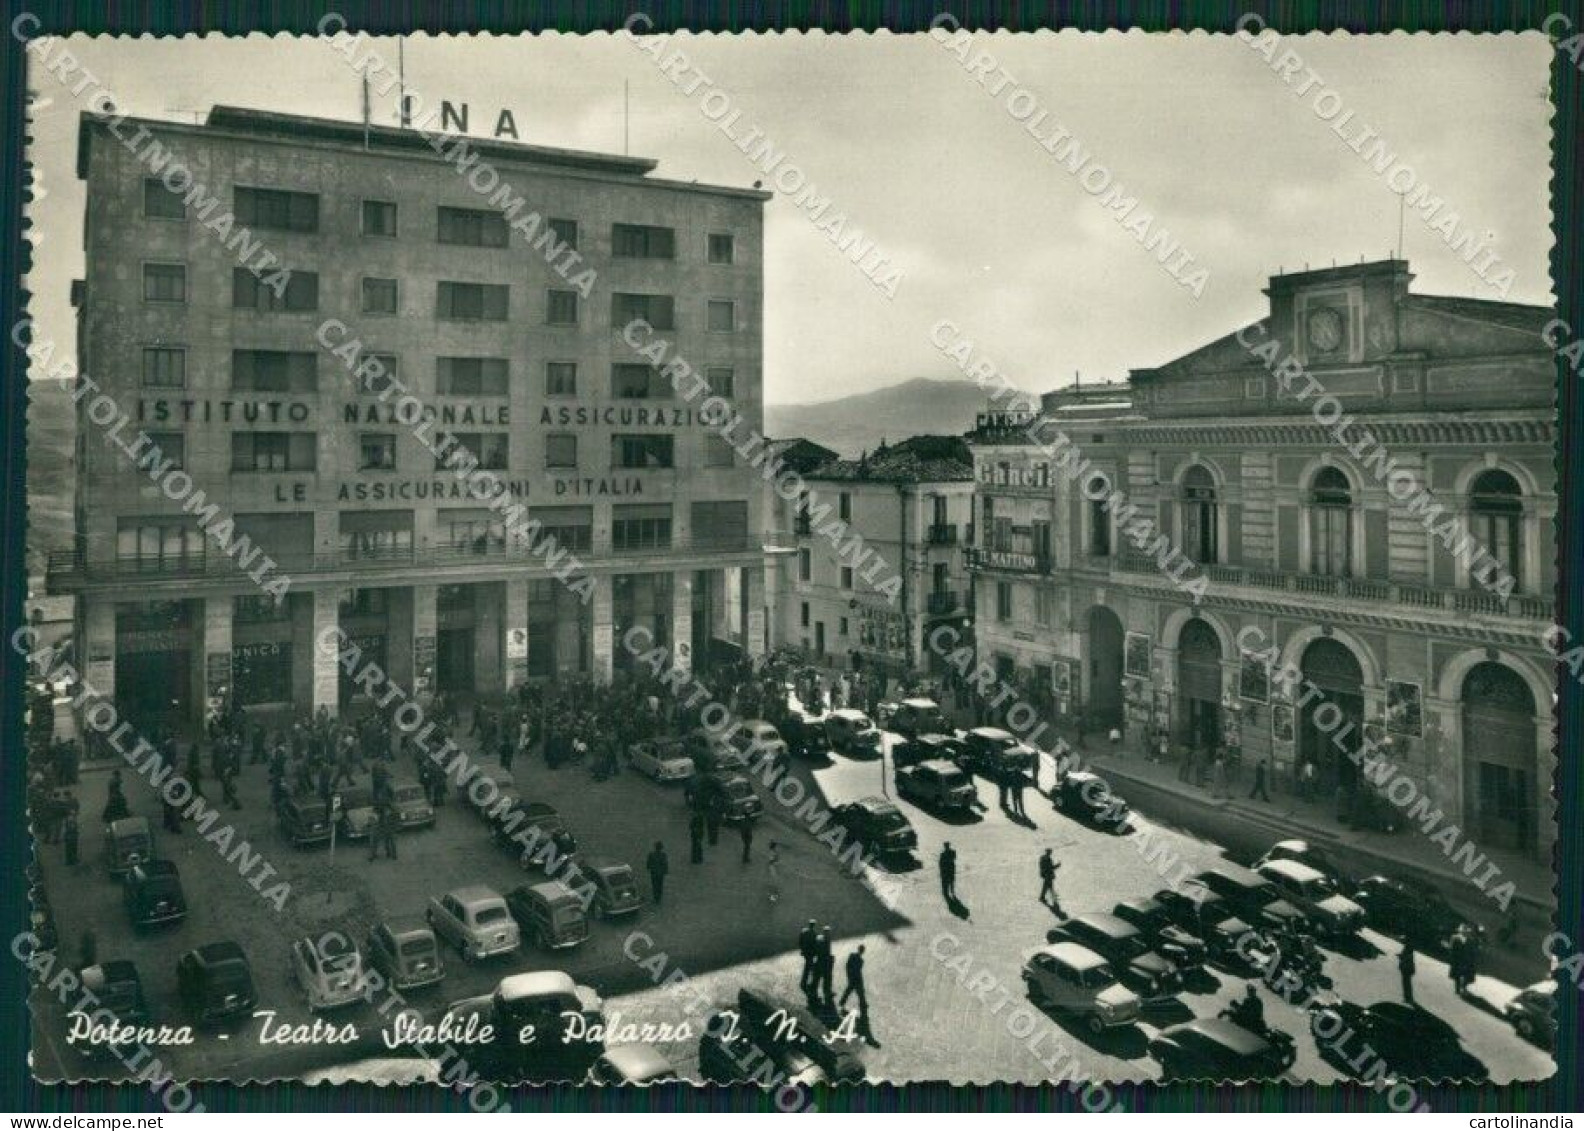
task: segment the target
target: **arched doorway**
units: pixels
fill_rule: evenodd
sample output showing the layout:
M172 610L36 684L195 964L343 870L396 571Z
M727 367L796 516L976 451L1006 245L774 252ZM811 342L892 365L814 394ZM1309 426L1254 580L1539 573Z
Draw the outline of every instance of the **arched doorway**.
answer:
M1530 852L1535 846L1537 765L1534 695L1523 678L1506 665L1486 660L1471 669L1462 683L1463 744L1469 773L1468 794L1472 802L1475 829L1480 842Z
M1358 768L1349 755L1359 747L1363 722L1362 671L1358 660L1347 646L1333 639L1321 637L1306 647L1300 665L1305 682L1319 690L1302 708L1298 726L1298 752L1300 769L1305 762L1315 762L1319 786L1325 791L1342 790L1346 807L1359 782Z
M1182 705L1183 739L1191 748L1213 751L1219 747L1222 730L1221 707L1221 643L1213 628L1203 620L1193 619L1185 624L1179 636L1177 658L1177 694Z
M1088 613L1089 647L1088 686L1085 690L1091 725L1108 728L1120 725L1122 713L1121 683L1123 670L1124 631L1121 621L1113 611L1103 606L1093 606Z

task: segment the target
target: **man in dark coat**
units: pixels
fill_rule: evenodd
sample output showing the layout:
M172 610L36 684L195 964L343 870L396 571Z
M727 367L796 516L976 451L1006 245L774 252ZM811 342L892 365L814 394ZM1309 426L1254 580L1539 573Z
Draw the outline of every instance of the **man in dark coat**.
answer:
M662 842L656 841L653 848L646 858L646 864L651 883L652 896L657 906L662 900L663 896L664 882L669 869L668 859Z

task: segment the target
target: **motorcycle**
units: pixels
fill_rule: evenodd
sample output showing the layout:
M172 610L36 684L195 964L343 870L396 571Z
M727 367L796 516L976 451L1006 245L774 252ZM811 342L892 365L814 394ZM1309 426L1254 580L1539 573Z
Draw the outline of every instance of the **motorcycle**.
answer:
M1218 1016L1240 1026L1268 1043L1276 1050L1278 1069L1283 1072L1296 1061L1296 1042L1290 1034L1274 1028L1262 1019L1257 1021L1234 1005L1222 1009Z
M1274 938L1274 958L1264 967L1263 976L1267 984L1275 988L1280 981L1291 987L1292 979L1296 978L1301 989L1307 993L1317 988L1330 988L1331 981L1324 972L1324 956L1306 935Z

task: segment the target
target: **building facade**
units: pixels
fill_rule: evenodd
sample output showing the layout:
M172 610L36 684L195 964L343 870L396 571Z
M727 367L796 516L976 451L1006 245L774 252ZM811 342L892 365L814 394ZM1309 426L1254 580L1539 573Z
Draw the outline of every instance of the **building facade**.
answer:
M1318 791L1336 791L1342 811L1367 787L1350 752L1367 733L1388 754L1403 788L1485 845L1542 854L1552 842L1554 668L1542 636L1554 618L1556 494L1553 358L1539 335L1551 312L1537 307L1414 294L1406 262L1387 261L1271 278L1267 317L1161 367L1132 372L1127 404L1074 406L1064 394L1047 395L1043 422L988 418L974 438L979 540L970 558L979 580L978 636L984 657L1048 695L1058 711L1084 710L1096 725L1124 725L1135 738L1168 734L1173 750L1228 748L1245 767L1269 759L1277 781L1289 788L1312 763ZM1271 676L1274 665L1291 665L1305 677L1297 695Z
M698 409L622 335L640 317L737 409L744 428L762 428L763 192L652 178L653 161L467 138L465 151L412 131L215 107L203 125L84 116L77 169L87 188L85 278L74 287L80 365L150 439L291 583L276 602L196 523L197 509L106 436L78 402L76 546L50 563L50 590L77 595L77 635L90 684L138 710L199 710L205 699L232 692L246 705L344 706L360 692L312 642L337 624L404 687L493 695L527 679L579 675L605 680L632 659L620 642L626 626L643 625L686 666L719 639L758 652L764 641L760 482ZM549 558L464 485L451 456L465 450L566 554ZM407 413L386 387L393 377L419 407ZM576 557L582 592L566 584L566 557Z
M952 623L966 642L971 642L972 599L966 565L973 496L972 457L961 436L919 436L879 449L858 460L832 459L803 473L814 500L813 507L788 506L777 512L786 525L773 540L788 549L777 561L779 638L826 664L899 676L916 670L940 670L945 657L926 652L927 633L940 623ZM861 549L834 528L836 524L861 536Z

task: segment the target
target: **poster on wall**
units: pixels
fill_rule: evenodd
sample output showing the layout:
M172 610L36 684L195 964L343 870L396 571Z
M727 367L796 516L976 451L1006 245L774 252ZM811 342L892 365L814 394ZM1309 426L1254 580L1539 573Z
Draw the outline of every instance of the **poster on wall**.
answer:
M1056 658L1051 661L1051 689L1054 696L1061 700L1070 697L1072 690L1072 667L1070 661L1060 658Z
M1293 743L1295 735L1294 710L1290 704L1278 702L1272 708L1272 738L1278 743Z
M1252 657L1244 656L1241 661L1239 680L1239 696L1243 699L1263 704L1269 701L1269 672L1264 663Z
M1147 634L1128 632L1126 635L1124 661L1125 674L1148 679L1151 672L1151 638Z
M1388 680L1386 686L1386 718L1388 731L1393 734L1418 738L1423 736L1423 713L1421 687L1418 683Z

